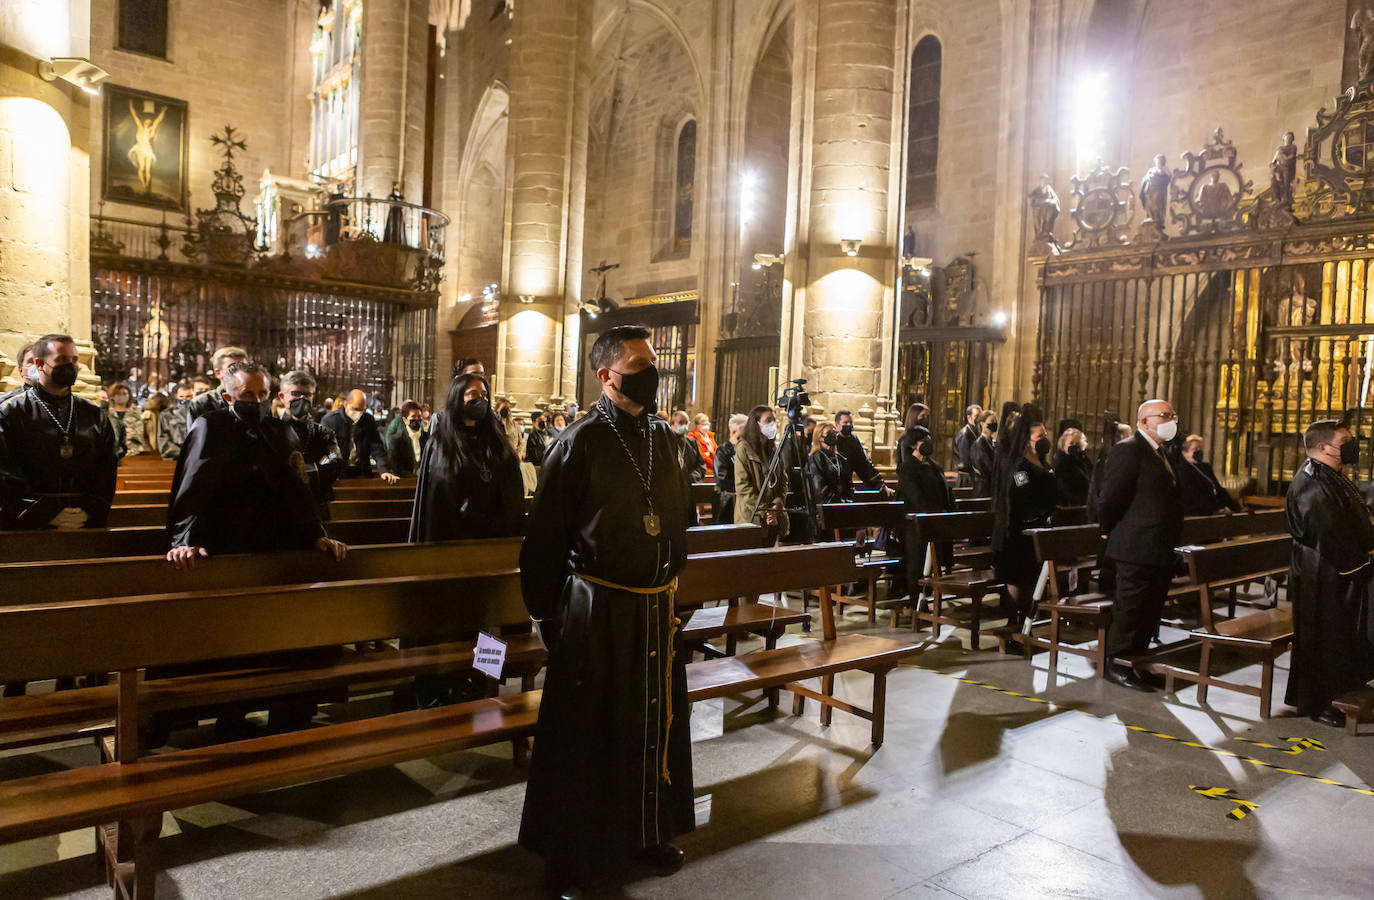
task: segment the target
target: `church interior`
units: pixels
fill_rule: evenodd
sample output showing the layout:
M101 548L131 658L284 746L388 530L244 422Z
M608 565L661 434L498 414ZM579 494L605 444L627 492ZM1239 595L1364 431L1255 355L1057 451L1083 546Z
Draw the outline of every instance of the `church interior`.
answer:
M0 898L832 897L919 898L1370 896L1374 883L1374 563L1374 7L1358 0L0 0ZM593 856L616 841L615 811L634 807L642 850L681 848L664 872L638 857L565 885L530 810L542 801ZM560 751L581 766L648 773L603 792L547 762ZM622 694L643 688L644 748L619 736ZM557 556L548 619L531 600L538 554ZM565 706L586 681L610 686L575 720ZM625 576L645 547L658 568L645 586ZM635 534L618 545L599 491ZM600 620L631 607L645 634ZM1128 445L1159 480L1125 470Z

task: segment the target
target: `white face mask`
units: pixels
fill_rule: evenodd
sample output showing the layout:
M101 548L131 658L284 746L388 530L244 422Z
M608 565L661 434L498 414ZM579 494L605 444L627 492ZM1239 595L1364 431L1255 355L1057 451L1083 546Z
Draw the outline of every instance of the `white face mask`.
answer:
M364 410L357 410L347 406L345 409L346 416L352 421L356 423L360 418Z
M35 364L31 363L26 370L25 378L28 382L36 384L39 380L39 372Z
M1169 420L1161 423L1157 429L1157 436L1161 442L1167 442L1173 440L1177 433L1177 422L1174 420Z
M777 438L777 427L776 422L760 423L760 430L764 437L771 441Z
M686 435L688 428L685 424L680 424L674 427L675 432L679 435Z

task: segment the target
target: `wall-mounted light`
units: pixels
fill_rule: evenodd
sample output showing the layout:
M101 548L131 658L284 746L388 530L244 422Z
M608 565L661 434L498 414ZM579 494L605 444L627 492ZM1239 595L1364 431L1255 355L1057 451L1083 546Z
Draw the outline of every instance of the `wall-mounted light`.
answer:
M780 254L756 253L752 265L752 269L757 270L774 266L780 264L784 261L784 256Z
M585 301L579 306L579 311L591 319L597 318L601 311L600 307L593 301Z
M482 294L484 305L490 307L494 307L498 305L500 300L500 291L497 283L492 283L482 288Z
M753 216L757 200L758 188L758 180L755 173L746 171L741 175L740 198L740 223L741 227L749 224Z
M44 80L50 82L61 79L93 95L99 95L99 84L107 78L109 73L86 58L70 58L58 57L51 60L40 60L38 64L38 74Z
M857 256L862 245L862 240L858 239L840 239L840 247L842 251L846 256L853 257Z
M536 299L535 295L529 294L521 294L516 297L520 303L528 305L535 303Z
M1000 311L992 313L991 320L992 324L999 327L1005 325L1008 320L1008 316L1006 312Z

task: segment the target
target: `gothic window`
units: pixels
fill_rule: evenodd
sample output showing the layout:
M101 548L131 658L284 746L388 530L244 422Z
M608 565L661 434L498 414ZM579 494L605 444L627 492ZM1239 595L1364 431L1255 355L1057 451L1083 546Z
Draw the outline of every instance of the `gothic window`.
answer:
M939 40L932 35L927 35L918 42L911 56L908 120L907 208L932 207L935 202L939 128L942 49Z
M360 0L323 0L310 48L313 60L313 76L310 157L311 174L319 181L342 182L345 193L351 192L357 161L358 129L358 75L362 9Z
M117 45L119 49L167 59L168 20L168 0L119 0L117 22Z
M697 122L693 119L684 123L679 131L676 144L675 188L673 237L675 249L682 251L689 250L692 234L695 179L695 160L697 137Z

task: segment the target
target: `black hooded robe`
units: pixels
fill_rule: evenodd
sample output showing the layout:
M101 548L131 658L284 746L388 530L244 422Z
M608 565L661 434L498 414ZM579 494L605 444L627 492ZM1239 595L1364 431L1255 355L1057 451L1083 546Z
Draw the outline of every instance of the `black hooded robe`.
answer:
M1310 457L1299 469L1288 490L1286 504L1288 526L1293 538L1288 594L1293 605L1294 639L1285 701L1303 715L1318 715L1343 693L1364 686L1374 675L1374 641L1369 629L1369 592L1373 570L1369 554L1374 550L1374 523L1357 490L1346 477Z
M118 461L115 432L109 419L98 405L72 394L60 399L33 387L19 392L0 405L0 504L3 508L3 528L46 528L64 507L81 507L87 514L86 527L104 527L116 488ZM60 453L63 437L62 429L42 406L44 402L65 426L69 422L71 455L64 459Z
M550 649L520 834L520 844L542 856L550 866L568 873L590 873L621 863L637 851L662 844L694 828L693 786L684 654L670 591L644 595L597 584L582 575L626 587L666 589L686 562L686 532L692 507L690 485L680 466L676 438L665 423L625 414L602 399L587 417L570 426L546 454L520 560L524 599ZM652 444L651 496L660 527L658 536L647 534L644 517L649 513L641 481L608 420L608 414L644 472Z
M439 441L432 438L425 443L418 468L418 479L408 541L415 543L507 537L520 534L523 517L524 487L517 457L511 452L502 461L489 465L489 478L483 481L477 464L451 465L445 459Z

